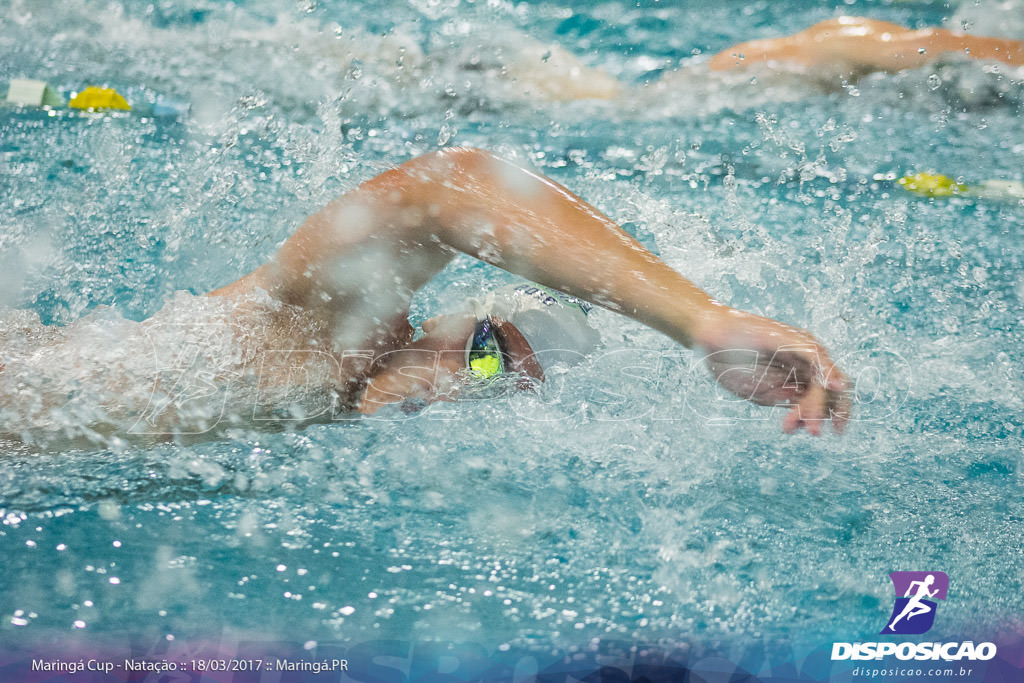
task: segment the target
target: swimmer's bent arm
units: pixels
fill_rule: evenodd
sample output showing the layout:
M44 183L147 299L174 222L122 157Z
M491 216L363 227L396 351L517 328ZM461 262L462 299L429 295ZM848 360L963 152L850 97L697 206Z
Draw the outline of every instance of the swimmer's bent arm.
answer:
M367 181L307 220L264 268L278 297L313 309L339 297L335 264L374 244L393 248L403 276L413 290L429 281L457 251L633 317L690 347L704 318L717 316L721 308L704 292L663 263L601 213L558 184L480 150L456 148L425 155Z
M274 259L251 277L264 278L260 285L282 299L311 308L322 308L366 292L338 290L350 286L331 274L354 252L372 245L393 248L394 279L412 291L426 283L458 251L626 315L660 331L688 347L698 346L710 353L709 364L718 381L728 389L759 404L793 404L783 425L790 432L802 426L817 434L831 413L836 427L841 429L847 414L845 379L810 333L722 305L648 251L603 214L555 182L476 149L448 149L421 157L369 180L310 218L282 247Z

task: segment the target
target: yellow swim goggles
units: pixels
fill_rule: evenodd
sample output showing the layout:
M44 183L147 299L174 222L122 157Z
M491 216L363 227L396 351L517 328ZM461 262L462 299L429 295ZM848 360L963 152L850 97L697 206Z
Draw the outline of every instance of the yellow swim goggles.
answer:
M474 377L481 379L489 379L505 372L505 366L506 354L504 350L505 345L497 326L491 318L488 316L477 322L473 335L467 340L466 355L466 365Z

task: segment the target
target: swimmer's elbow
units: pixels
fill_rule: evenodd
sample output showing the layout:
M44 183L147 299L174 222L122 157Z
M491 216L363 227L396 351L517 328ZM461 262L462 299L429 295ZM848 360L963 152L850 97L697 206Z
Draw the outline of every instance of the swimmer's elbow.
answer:
M449 224L453 216L478 207L472 198L494 195L492 191L480 191L495 185L503 165L508 163L486 150L469 147L451 147L426 154L405 163L397 169L402 178L401 184L391 188L399 191L391 197L398 199L405 212L411 214L413 209L427 214L433 223Z
M492 152L479 148L462 146L454 147L445 148L436 152L432 153L453 160L458 163L465 164L479 163L484 160L492 162L498 159Z
M492 153L480 148L468 147L449 147L422 155L404 165L405 169L425 173L420 177L433 183L439 181L458 186L469 177L476 177L485 172L492 170L496 164L500 163L500 159Z

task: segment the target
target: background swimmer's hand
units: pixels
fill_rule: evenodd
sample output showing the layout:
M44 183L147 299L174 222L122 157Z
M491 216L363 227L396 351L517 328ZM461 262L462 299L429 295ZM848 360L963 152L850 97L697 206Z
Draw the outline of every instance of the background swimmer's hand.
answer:
M732 309L728 309L707 322L696 337L697 345L704 349L708 366L718 383L732 393L759 405L792 407L783 421L784 432L791 433L803 427L816 436L821 434L824 423L831 418L835 431L841 433L852 412L848 379L830 359L825 349L809 332L782 324L774 320Z

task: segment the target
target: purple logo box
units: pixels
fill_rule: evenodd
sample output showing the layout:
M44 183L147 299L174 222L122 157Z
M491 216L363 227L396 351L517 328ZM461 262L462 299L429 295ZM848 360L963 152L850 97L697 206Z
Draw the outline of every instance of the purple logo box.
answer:
M922 634L928 631L933 625L939 600L946 600L949 583L948 575L939 571L898 571L890 574L895 593L894 607L887 623L881 634L900 634L905 635Z

